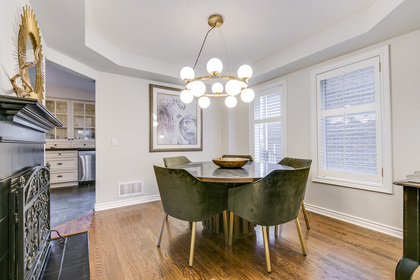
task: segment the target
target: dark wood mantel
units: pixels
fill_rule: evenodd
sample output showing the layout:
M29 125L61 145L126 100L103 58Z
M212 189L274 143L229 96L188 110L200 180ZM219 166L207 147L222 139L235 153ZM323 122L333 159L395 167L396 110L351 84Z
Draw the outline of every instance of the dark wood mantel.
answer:
M21 264L22 256L23 249L22 240L17 233L17 229L22 226L13 221L22 220L24 216L17 220L13 215L16 203L12 197L17 195L18 187L12 187L17 180L20 173L30 170L36 167L42 168L44 164L44 155L45 133L55 126L62 126L59 120L40 103L34 99L21 98L10 96L0 95L0 214L0 279L25 279L37 275L36 273ZM45 197L49 197L49 173L48 168L44 168L43 174L44 189ZM49 227L49 215L48 215L45 228ZM48 205L45 211L49 212L49 198ZM30 276L26 275L27 271L29 271ZM23 189L23 186L19 185Z
M45 142L45 135L42 134L48 132L51 128L62 125L60 121L40 103L34 99L21 98L9 96L0 95L0 124L1 122L0 142L33 141L37 141ZM26 139L32 137L25 134L26 130L31 130L43 133L33 139ZM10 127L18 125L25 130L19 131L24 134L11 134L17 132L10 128ZM33 138L35 135L31 133Z

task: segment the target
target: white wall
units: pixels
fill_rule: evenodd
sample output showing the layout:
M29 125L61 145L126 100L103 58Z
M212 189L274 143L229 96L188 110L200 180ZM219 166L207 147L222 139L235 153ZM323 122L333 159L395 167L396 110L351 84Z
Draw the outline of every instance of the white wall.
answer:
M153 165L163 166L163 157L183 155L194 161L207 161L220 155L221 147L221 121L220 106L216 103L212 103L210 108L203 111L203 151L195 152L157 152L149 153L149 84L155 82L106 73L99 73L96 82L96 105L97 131L96 148L97 154L96 209L102 209L157 199L158 191L153 169ZM117 187L119 182L137 181L135 180L144 180L145 190L143 196L117 199ZM111 146L111 138L117 139L117 146Z
M223 119L222 126L220 129L222 133L222 140L223 146L220 155L225 154L252 154L252 151L249 150L249 103L243 103L239 96L237 105L233 108L229 108L225 106L224 102L224 98L218 98L222 109L222 117Z
M95 92L80 90L81 89L67 88L58 86L50 85L49 85L47 81L46 86L46 92L48 92L48 96L46 97L53 98L60 98L75 99L87 101L95 101Z

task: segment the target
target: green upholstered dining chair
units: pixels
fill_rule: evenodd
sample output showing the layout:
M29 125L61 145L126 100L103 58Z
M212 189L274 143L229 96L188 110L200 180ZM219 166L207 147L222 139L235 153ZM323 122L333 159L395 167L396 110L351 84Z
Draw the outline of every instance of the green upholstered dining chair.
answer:
M187 164L192 162L186 157L184 156L176 156L174 157L169 157L163 158L164 163L165 167L170 167L178 165ZM191 229L192 227L192 222L189 222L189 225Z
M201 221L219 214L223 212L223 219L226 244L228 240L227 209L227 188L219 185L203 182L199 180L183 169L173 169L155 166L154 167L155 174L164 212L161 228L157 244L160 247L164 226L168 215L181 220L192 222L192 228L189 266L193 266L194 249L197 221Z
M224 158L247 158L250 160L248 161L253 161L253 157L250 155L235 155L229 154L225 154L221 157Z
M177 156L175 157L169 157L163 158L164 163L165 167L171 167L176 165L180 165L190 163L192 162L186 157L184 156Z
M310 167L313 160L309 159L302 159L296 158L284 157L278 164L289 166L295 168ZM303 200L301 205L307 229L309 230L310 226L308 218ZM277 237L278 231L278 226L276 226L275 229L275 234Z
M229 245L232 245L233 218L235 214L248 221L262 226L267 271L271 273L271 267L267 237L267 227L285 223L294 220L296 225L302 249L303 255L307 255L298 219L301 203L305 193L307 180L309 172L309 167L285 170L275 170L265 177L258 181L228 190L228 209L230 213Z

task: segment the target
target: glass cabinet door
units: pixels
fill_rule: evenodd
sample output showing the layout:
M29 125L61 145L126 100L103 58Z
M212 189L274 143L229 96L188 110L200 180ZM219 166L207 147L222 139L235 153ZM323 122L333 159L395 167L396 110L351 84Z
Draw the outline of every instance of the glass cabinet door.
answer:
M52 128L46 135L46 139L68 139L68 113L69 103L66 101L46 100L46 108L64 125L61 127Z
M73 113L74 135L74 140L91 140L95 139L95 106L94 104L74 102L73 105Z

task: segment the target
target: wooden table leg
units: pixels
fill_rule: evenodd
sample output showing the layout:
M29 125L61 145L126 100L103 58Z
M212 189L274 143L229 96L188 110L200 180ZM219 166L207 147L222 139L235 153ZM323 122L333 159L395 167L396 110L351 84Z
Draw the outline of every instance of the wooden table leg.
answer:
M420 223L419 206L420 201L419 196L420 189L408 186L404 186L404 206L403 229L403 255L397 265L395 272L395 279L400 280L411 279L412 275L419 265L420 255L420 236L419 225Z

